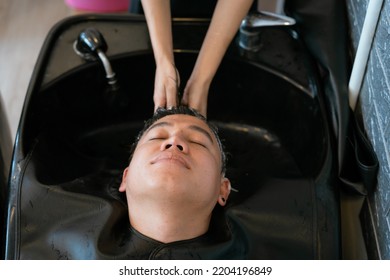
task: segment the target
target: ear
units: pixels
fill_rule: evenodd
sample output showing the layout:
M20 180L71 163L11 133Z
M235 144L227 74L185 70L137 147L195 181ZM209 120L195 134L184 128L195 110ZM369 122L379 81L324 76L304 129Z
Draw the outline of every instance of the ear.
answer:
M126 179L127 181L128 166L124 171L122 177L122 181L120 185L119 190L121 192L125 192L126 190Z
M230 181L228 178L224 177L221 179L220 192L218 199L218 203L222 206L225 206L227 202L228 197L230 193L231 187Z

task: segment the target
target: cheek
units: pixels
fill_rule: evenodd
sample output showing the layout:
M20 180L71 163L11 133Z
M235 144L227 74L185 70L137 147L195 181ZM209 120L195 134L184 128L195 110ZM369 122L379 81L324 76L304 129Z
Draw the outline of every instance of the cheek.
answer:
M147 148L141 147L140 149L136 150L130 163L128 169L128 173L127 186L131 192L137 192L145 190L146 192L149 188L154 186L161 182L160 178L161 174L157 172L150 164L150 162L156 153L157 148Z
M201 181L203 186L209 186L211 185L216 187L210 191L214 193L215 188L218 193L221 179L221 166L220 161L215 158L216 157L212 157L208 156L210 157L206 157L201 161L199 166L200 168L198 175L199 177L199 181Z
M145 159L143 153L136 151L138 152L135 152L130 163L128 167L127 182L129 183L126 185L132 185L134 181L135 182L139 181L139 178L143 176L142 173L145 169Z
M133 190L134 183L138 181L139 179L139 172L136 172L134 171L138 169L134 166L136 165L134 161L132 161L128 168L127 176L126 181L126 187L128 192Z
M221 168L221 161L219 156L211 153L205 152L207 153L199 153L198 156L198 161L200 164L200 168L201 168L210 175L213 174L220 174Z

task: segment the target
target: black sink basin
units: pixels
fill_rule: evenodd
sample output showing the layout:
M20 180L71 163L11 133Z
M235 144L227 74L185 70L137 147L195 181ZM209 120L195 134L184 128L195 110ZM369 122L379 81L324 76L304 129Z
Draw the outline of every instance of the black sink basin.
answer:
M151 116L155 65L147 36L144 22L140 18L103 16L94 18L76 17L59 24L52 32L43 50L26 101L15 147L12 170L14 178L8 207L6 259L80 259L129 258L121 231L125 231L128 226L125 198L117 191L122 171L126 166L129 155L129 147L144 121ZM334 176L333 153L330 143L327 118L322 105L321 93L315 70L297 36L292 30L270 29L263 33L264 47L257 53L245 53L233 43L221 65L211 87L209 98L208 118L218 126L229 156L227 174L237 192L233 192L223 216L232 230L225 232L226 242L235 248L236 255L205 255L223 258L277 259L340 259L338 203ZM121 88L115 92L109 92L103 69L98 62L85 63L72 53L72 40L84 26L93 26L106 32L106 41L114 47L109 55ZM175 50L175 59L183 81L187 79L195 62L201 39L207 27L208 21L188 21L174 22ZM132 27L133 37L119 37ZM65 49L69 56L67 60L56 54ZM124 41L117 45L119 38Z

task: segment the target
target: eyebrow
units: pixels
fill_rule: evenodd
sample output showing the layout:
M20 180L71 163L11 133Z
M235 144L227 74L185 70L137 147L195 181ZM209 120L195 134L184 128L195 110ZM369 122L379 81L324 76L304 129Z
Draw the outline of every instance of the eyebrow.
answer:
M214 143L213 139L209 132L203 128L199 126L195 125L191 125L187 127L194 131L200 132L202 134L208 138L211 142L212 143ZM167 127L171 127L174 125L170 122L161 122L154 124L148 128L145 134L149 132L151 130L155 128L169 126Z

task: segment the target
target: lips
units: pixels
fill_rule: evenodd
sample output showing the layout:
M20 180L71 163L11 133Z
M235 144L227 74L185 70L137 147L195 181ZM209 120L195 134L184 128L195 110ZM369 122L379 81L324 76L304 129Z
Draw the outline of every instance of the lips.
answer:
M190 169L190 167L187 161L181 156L177 154L169 152L165 152L159 155L151 161L151 164L162 163L166 162L180 165L186 168L186 169Z

